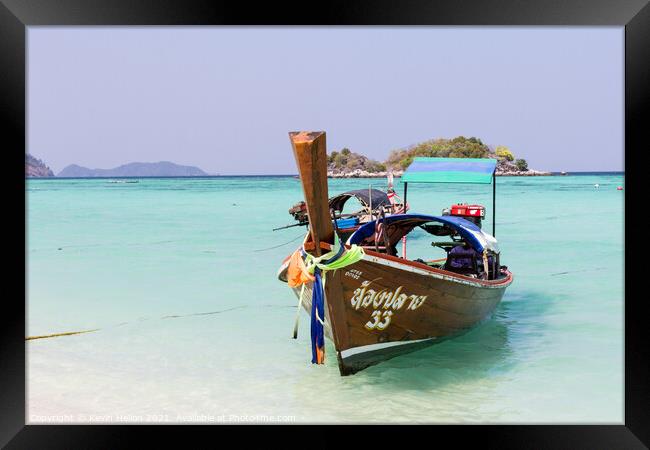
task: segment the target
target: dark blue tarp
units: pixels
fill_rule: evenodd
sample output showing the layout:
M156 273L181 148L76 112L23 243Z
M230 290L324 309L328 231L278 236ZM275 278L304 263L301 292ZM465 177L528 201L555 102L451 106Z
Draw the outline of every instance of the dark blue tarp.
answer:
M492 236L484 232L474 223L460 217L452 216L435 216L420 214L396 214L384 218L386 225L403 222L412 228L428 222L437 222L445 225L458 232L459 235L467 241L472 248L479 252L483 252L485 248L498 252L496 241ZM352 234L348 241L349 244L359 244L365 239L372 236L375 230L375 220L365 224ZM381 218L378 222L382 222Z

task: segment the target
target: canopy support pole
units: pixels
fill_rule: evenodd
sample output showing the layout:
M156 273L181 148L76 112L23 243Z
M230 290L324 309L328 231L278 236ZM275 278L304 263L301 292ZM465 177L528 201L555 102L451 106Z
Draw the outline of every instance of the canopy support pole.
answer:
M404 182L404 200L403 198L404 206L404 211L406 214L406 210L407 194L407 189L408 183L406 182Z
M404 213L407 213L408 208L407 207L407 189L408 183L404 181L404 190L403 209ZM402 238L402 258L406 260L406 236L405 234Z
M496 175L494 171L493 176L493 204L492 211L493 215L492 222L492 234L495 238L495 222L496 212L495 208L496 196Z

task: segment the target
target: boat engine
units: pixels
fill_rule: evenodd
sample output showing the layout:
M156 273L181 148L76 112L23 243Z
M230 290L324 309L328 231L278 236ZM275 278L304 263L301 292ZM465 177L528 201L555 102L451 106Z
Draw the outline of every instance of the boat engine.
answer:
M308 224L308 219L306 203L302 201L296 204L289 209L289 213L301 224Z
M481 228L482 221L485 217L485 207L477 204L469 205L465 203L460 203L458 204L453 204L450 208L443 210L443 215L448 215L461 217L474 223Z

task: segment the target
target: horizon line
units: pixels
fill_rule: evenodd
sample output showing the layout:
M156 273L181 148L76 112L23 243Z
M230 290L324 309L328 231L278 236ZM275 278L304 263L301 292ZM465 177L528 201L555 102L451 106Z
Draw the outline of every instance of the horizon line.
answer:
M218 174L175 176L174 175L168 176L102 176L80 177L61 177L57 176L47 177L25 177L25 179L118 179L141 178L214 178L237 177L298 177L297 173L291 174ZM561 174L572 175L605 174L624 174L625 170L601 171L574 171L570 172L560 171L548 171L552 174L549 176L564 176ZM340 179L383 178L381 175L374 177L330 177ZM514 177L518 176L531 177L539 177L535 175L530 176L524 175L496 175L500 177ZM394 178L401 178L399 175Z

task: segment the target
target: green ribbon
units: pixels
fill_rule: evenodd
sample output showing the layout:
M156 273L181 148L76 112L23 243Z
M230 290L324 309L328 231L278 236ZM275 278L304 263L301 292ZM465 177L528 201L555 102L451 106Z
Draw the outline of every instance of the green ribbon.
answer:
M319 257L315 257L312 255L307 253L305 260L306 267L309 273L313 274L316 267L323 271L335 270L346 267L355 263L362 259L364 254L364 249L354 244L337 259L327 264L320 262L322 261L330 259L337 255L340 250L341 244L337 235L335 235L335 241L331 251L322 255Z

